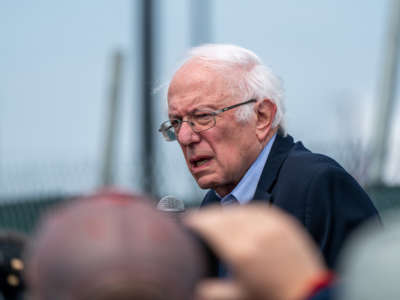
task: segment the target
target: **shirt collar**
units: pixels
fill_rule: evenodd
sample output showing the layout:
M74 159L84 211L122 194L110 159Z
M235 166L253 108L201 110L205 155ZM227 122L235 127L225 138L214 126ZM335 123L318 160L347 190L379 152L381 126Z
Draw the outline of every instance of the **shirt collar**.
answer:
M221 199L221 205L230 204L233 196L240 204L245 204L249 202L254 196L263 169L276 137L276 134L272 137L245 174L233 191Z

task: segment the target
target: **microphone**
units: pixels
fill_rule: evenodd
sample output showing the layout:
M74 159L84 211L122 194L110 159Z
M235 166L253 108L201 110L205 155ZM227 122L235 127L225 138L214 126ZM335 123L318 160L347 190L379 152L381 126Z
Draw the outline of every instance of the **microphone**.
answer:
M185 208L184 203L182 200L178 199L173 196L169 195L168 195L161 198L157 205L157 209L164 212L179 213L185 212Z
M188 233L195 242L199 248L201 253L205 260L206 268L206 277L218 277L219 271L219 260L214 252L207 244L199 234L192 230L184 226L184 230ZM178 199L171 195L167 195L160 199L157 205L158 210L166 213L173 218L180 222L181 212L182 214L185 210L184 202L182 200Z

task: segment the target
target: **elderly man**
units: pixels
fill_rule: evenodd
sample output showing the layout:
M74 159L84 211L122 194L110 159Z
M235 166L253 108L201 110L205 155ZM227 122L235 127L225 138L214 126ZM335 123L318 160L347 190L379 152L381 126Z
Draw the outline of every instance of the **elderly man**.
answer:
M377 215L376 210L367 195L359 185L343 168L330 158L311 152L287 134L284 119L283 90L280 80L267 68L253 52L233 45L217 45L202 45L191 50L187 59L174 75L168 88L168 110L169 120L163 123L159 130L168 141L177 140L183 152L188 168L200 187L204 189L210 189L202 202L202 206L217 203L224 205L234 203L245 204L253 200L262 201L273 204L285 210L297 218L308 230L321 250L329 266L333 266L344 240L355 227L367 218Z

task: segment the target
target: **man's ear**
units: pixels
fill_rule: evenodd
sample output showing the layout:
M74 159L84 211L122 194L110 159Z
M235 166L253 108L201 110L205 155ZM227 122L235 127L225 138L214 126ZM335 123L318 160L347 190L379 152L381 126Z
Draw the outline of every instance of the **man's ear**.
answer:
M259 101L255 104L255 110L257 119L256 120L256 134L260 142L267 140L273 135L274 131L271 126L273 121L275 117L277 108L275 103L274 103L268 99L264 99Z

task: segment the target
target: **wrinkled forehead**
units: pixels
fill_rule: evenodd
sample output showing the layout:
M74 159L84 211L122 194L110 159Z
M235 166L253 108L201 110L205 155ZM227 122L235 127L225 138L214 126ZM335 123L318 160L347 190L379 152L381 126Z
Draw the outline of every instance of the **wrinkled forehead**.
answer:
M185 63L174 75L168 89L168 109L170 110L179 108L183 106L192 106L204 104L206 105L213 104L217 106L223 104L231 99L235 96L237 89L234 85L235 80L232 80L232 74L227 74L227 73L224 67L217 64L207 63L197 59L192 59Z

